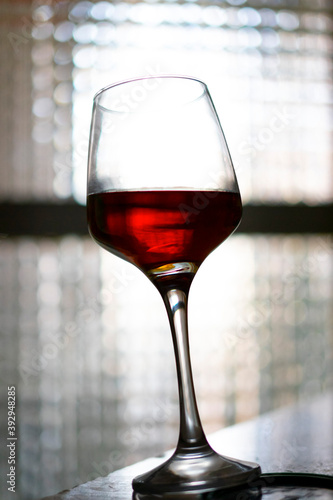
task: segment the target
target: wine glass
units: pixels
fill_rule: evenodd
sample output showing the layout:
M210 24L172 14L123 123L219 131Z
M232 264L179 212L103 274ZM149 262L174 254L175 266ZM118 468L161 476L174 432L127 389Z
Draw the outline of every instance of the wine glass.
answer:
M215 108L207 87L202 81L191 77L163 75L138 78L114 84L100 90L94 98L89 151L87 211L90 234L102 247L139 268L157 288L164 302L170 323L176 362L180 411L180 428L178 444L174 453L163 465L134 479L132 485L135 493L155 493L208 492L238 487L254 482L261 472L258 464L238 461L219 455L210 447L204 433L197 408L190 360L187 321L187 305L189 289L196 272L206 257L235 230L241 220L242 206L237 181L226 142Z

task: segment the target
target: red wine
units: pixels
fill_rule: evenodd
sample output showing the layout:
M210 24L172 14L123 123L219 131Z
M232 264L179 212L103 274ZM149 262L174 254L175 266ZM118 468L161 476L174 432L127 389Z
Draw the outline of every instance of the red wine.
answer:
M133 191L103 192L89 195L87 204L89 229L92 236L101 246L134 264L145 272L169 264L181 262L193 263L198 267L211 251L215 248L231 234L240 222L242 209L240 195L233 192L219 191L165 190L157 191Z

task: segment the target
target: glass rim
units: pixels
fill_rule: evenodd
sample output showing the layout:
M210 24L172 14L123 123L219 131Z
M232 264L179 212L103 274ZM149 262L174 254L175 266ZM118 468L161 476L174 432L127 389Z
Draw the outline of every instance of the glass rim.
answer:
M103 87L94 94L93 101L94 106L97 106L108 111L113 111L107 108L98 102L99 98L106 92L118 86L127 84L146 80L161 79L175 79L192 81L198 83L203 87L204 91L202 95L206 92L209 95L208 87L206 83L198 78L193 76L177 74L157 74L155 75L147 75L130 78L112 83L104 87Z

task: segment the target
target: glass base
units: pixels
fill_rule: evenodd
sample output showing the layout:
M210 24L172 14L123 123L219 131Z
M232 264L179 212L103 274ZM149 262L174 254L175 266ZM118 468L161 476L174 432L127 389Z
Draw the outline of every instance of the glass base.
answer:
M135 478L132 483L134 491L140 493L157 493L198 492L203 493L242 487L255 487L261 472L260 466L254 463L242 461L237 461L231 458L219 455L211 449L206 447L182 451L177 450L172 457L163 464L152 470Z

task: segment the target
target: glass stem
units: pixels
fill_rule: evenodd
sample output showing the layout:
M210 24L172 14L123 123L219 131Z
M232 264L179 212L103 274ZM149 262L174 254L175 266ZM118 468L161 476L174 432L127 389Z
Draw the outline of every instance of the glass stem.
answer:
M178 446L178 450L182 450L206 446L207 442L202 427L196 402L190 357L188 331L187 304L188 294L184 291L177 289L170 289L162 294L167 310L171 328L175 355L178 383L180 406L180 432Z

